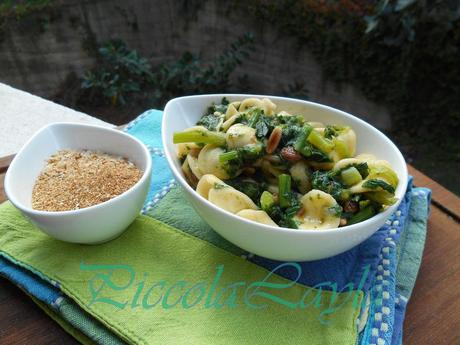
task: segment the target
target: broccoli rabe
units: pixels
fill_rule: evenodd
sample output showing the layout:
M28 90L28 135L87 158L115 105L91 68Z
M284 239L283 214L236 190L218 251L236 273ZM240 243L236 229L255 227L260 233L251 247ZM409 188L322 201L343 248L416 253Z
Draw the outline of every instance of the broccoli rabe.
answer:
M224 120L225 114L227 110L229 103L225 96L222 100L221 104L212 104L208 109L206 114L201 117L197 124L206 128L212 131L217 131L218 127Z
M215 132L208 129L202 126L198 126L191 129L181 132L175 132L173 135L173 144L193 142L204 144L212 144L218 146L225 146L226 142L225 135L219 132Z
M312 175L312 185L313 189L317 189L325 192L333 196L337 200L345 200L349 198L349 194L344 186L341 182L334 179L333 175L326 171L315 171Z
M367 162L360 162L362 163L357 163L349 164L339 169L335 169L330 171L330 175L336 177L336 176L340 176L342 172L350 168L355 168L360 174L363 180L364 179L369 175L369 170Z
M309 160L317 162L331 162L330 157L324 152L314 147L308 140L308 139L314 128L307 124L306 123L298 134L296 139L294 143L294 149L300 153Z
M380 205L392 205L398 200L393 196L395 195L386 191L378 191L376 192L368 192L364 193L364 196L368 199Z
M377 191L386 191L390 193L394 193L395 192L395 188L386 182L382 180L378 179L368 179L370 180L366 180L363 184L362 187L371 189Z
M272 131L274 127L271 122L269 117L262 114L260 114L257 121L254 126L256 130L256 135L258 138L262 138L266 137L268 133Z
M253 180L250 180L233 179L226 181L229 185L240 191L248 196L257 204L258 204L263 191L263 184L261 184Z
M215 115L214 113L210 113L212 114L204 115L197 123L197 125L200 125L212 131L216 131L218 126L223 120L223 115Z
M343 209L339 204L336 205L329 208L329 212L333 215L337 217L341 217Z
M235 150L228 151L220 155L219 158L220 162L224 163L225 162L230 162L233 164L239 163L240 165L258 159L263 153L263 144L257 143L259 144L251 144L243 146L244 147L233 149Z
M265 212L269 212L271 208L271 207L275 205L275 200L274 195L267 191L265 191L261 194L260 201L260 205L261 209L265 211Z
M333 137L337 136L342 132L348 129L348 127L339 126L333 125L329 125L325 127L324 133L324 137L328 139L332 139Z
M225 97L223 97L221 103L219 104L214 104L214 103L208 108L207 113L209 114L213 114L216 112L223 114L225 114L227 110L229 103L228 99Z
M297 229L299 224L294 218L294 217L301 207L298 203L286 209L281 208L277 203L271 207L266 211L269 215L271 219L273 219L279 226L290 228Z
M246 165L248 165L253 162L259 158L264 154L263 145L260 143L256 144L252 144L248 145L229 151L223 153L219 156L219 160L221 163L225 163L225 168L230 176L234 176L236 172Z
M281 146L285 147L286 146L294 146L298 139L302 134L302 126L295 125L291 125L289 126L282 126L282 131Z
M370 205L369 205L353 215L348 219L347 224L348 225L350 225L361 222L374 216L376 212L374 208Z

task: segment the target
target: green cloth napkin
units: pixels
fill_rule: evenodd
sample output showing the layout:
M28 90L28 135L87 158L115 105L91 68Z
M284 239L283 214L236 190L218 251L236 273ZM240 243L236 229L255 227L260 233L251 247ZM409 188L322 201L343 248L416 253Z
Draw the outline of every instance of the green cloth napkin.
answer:
M362 292L338 293L306 287L272 274L268 271L210 243L185 233L152 218L140 215L119 238L105 244L92 246L65 243L52 239L35 228L7 201L0 206L0 255L50 281L56 281L64 295L71 298L77 306L97 320L111 332L126 342L138 344L298 344L355 344L357 337L356 321L360 310ZM84 343L94 342L67 324L66 329ZM60 322L60 314L42 305L53 318ZM304 300L304 309L298 303ZM265 280L265 286L259 286Z

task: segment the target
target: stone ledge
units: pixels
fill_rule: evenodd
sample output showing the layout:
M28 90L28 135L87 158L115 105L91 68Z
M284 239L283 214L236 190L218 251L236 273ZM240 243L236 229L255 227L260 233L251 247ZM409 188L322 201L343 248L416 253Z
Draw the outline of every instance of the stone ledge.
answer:
M34 133L42 127L51 123L60 122L74 122L101 125L103 126L114 127L112 124L105 122L83 113L71 109L23 91L16 89L4 84L0 83L0 157L17 153L20 149Z

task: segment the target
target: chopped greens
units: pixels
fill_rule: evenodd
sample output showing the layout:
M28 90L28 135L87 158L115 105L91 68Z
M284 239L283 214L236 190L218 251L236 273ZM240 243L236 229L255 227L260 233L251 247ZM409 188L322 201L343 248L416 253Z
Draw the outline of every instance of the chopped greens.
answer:
M200 125L212 131L216 131L217 127L222 121L223 117L220 115L215 115L214 113L210 113L212 114L204 115L197 123L197 125Z

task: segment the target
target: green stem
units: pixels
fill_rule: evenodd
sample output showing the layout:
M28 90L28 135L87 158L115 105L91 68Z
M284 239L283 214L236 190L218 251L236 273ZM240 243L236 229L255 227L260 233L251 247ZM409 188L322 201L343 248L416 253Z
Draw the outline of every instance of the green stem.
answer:
M373 207L372 206L368 206L366 207L355 214L348 220L347 225L350 225L358 223L370 218L375 215L375 211Z
M389 193L386 191L378 191L376 192L368 192L364 193L364 196L370 200L375 202L381 205L393 205L397 200L394 196L393 194Z
M191 142L209 144L213 144L217 146L226 146L226 140L224 135L220 133L207 130L196 129L198 130L185 131L183 132L175 132L173 135L173 144Z
M255 128L255 126L260 116L261 111L254 111L252 116L251 117L248 122L248 126L252 128Z
M307 143L307 137L309 136L313 129L314 128L307 124L305 124L302 129L302 131L298 138L294 144L294 146L295 150L299 152L306 157L312 156L312 152L311 147L309 143Z
M238 151L234 150L235 151L231 151L223 153L219 155L219 162L223 163L227 162L231 160L237 159L239 156L239 155Z
M362 177L358 170L354 167L352 166L341 171L341 177L343 182L348 186L352 186L362 181Z
M291 190L291 176L286 174L280 174L278 178L279 190L279 203L282 208L287 208L291 206L290 196Z
M320 150L326 153L327 153L331 152L334 148L334 143L330 140L325 138L318 132L316 130L312 130L308 136L307 141Z
M275 203L273 195L269 192L268 191L264 191L261 196L260 198L260 202L262 210L268 212L270 209L274 204Z
M350 154L347 146L345 142L341 140L335 138L331 141L334 143L334 148L336 152L337 152L341 159L350 157Z

